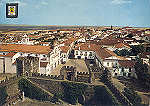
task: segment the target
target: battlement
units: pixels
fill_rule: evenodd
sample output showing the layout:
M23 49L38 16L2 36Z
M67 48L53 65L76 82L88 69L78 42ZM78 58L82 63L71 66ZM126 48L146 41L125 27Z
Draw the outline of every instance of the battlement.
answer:
M50 75L37 73L32 73L32 77L44 78L51 79L60 80L64 80L64 76L62 75Z
M60 69L63 70L72 71L76 70L76 67L72 66L64 66Z
M84 75L82 76L87 75L91 75L87 72L77 72L77 75Z

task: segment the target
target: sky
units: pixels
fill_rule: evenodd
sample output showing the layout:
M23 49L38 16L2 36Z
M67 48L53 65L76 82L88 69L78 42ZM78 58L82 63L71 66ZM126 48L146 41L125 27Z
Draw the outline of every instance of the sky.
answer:
M109 25L116 26L124 26L145 27L150 27L150 0L0 0L0 24L10 24L41 25L74 25L101 26L111 26ZM15 3L19 3L19 11L18 18L6 18L6 3Z

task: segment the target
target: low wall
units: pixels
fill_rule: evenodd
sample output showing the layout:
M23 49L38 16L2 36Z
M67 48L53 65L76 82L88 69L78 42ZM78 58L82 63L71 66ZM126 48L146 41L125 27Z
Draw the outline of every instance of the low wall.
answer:
M85 90L84 91L83 96L81 97L77 96L82 100L83 104L84 104L88 106L89 103L91 103L95 102L95 100L98 96L98 101L100 101L95 103L105 104L105 103L110 105L114 104L113 102L117 103L117 100L113 98L116 98L108 92L106 88L108 87L101 85L99 85L96 86L91 84L78 82L68 81L59 80L45 79L31 78L27 78L31 81L35 83L39 86L53 94L65 94L66 91L65 90L66 88L64 88L63 83L69 83L75 85L73 84L81 86L85 85L86 86L87 86ZM73 88L68 88L70 90L66 92L75 92L74 90L76 89ZM96 91L100 93L97 95ZM99 89L96 89L97 86L99 87ZM105 101L103 101L103 98L105 98ZM71 95L70 93L67 95ZM105 95L104 97L101 95ZM95 105L97 104L93 104L91 105ZM76 93L77 95L79 94L77 93ZM98 90L101 89L100 91ZM72 90L74 91L70 91L71 90ZM106 93L103 93L104 92Z

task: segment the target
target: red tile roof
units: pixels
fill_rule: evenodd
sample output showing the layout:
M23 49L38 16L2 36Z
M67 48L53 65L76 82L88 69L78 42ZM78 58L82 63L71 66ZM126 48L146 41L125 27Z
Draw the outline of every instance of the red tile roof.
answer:
M131 47L127 44L123 43L119 43L114 45L116 49L117 48L121 48L125 47L129 48Z
M63 53L67 53L68 52L70 48L67 46L61 46L60 49L61 49Z
M118 62L121 67L128 67L130 68L134 67L135 63L135 61L131 60L119 60Z
M100 42L96 42L100 45L103 45L114 46L115 44L123 42L123 40L121 39L114 39L104 38L106 39L102 39Z
M5 51L12 52L10 51L17 52L31 53L42 54L48 54L51 50L49 46L45 46L35 45L31 45L17 44L0 44L0 51Z
M96 54L102 59L103 59L113 56L118 56L113 52L104 48L100 48L100 49L96 51Z
M75 47L75 50L79 50L88 51L95 51L99 49L100 48L102 47L99 45L88 43L80 43L76 46L78 47Z
M13 57L16 53L11 52L5 55L0 55L0 57Z

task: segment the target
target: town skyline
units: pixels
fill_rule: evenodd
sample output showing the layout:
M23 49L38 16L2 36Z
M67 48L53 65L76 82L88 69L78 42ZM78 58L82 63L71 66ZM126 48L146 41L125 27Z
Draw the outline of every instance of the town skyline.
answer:
M0 14L1 18L0 20L0 24L16 24L37 25L72 25L93 26L111 26L109 25L116 26L122 26L143 27L149 27L150 24L149 20L150 16L149 12L150 8L149 3L150 5L150 0L137 1L139 0L108 0L96 1L98 0L92 1L88 0L84 1L84 0L80 1L76 1L70 0L72 1L65 0L61 1L59 0L53 1L45 0L41 1L41 0L37 1L13 0L1 0L0 3ZM5 7L6 3L10 3L11 2L19 3L19 13L18 18L14 19L7 19L5 15Z

